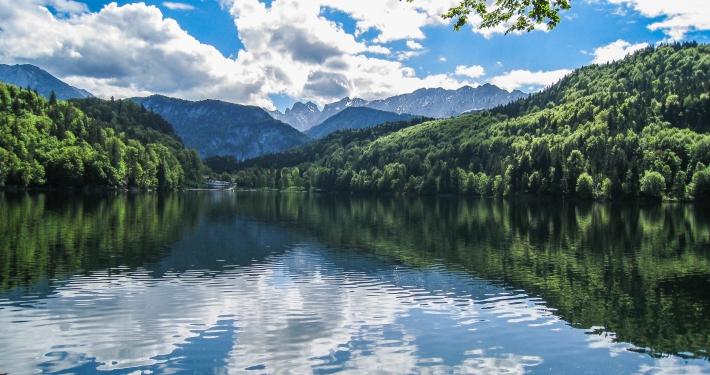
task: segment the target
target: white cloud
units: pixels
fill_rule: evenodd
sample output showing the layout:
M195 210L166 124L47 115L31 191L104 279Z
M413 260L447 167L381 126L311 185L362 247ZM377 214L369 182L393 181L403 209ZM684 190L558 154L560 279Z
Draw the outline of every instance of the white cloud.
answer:
M196 8L195 7L189 4L173 2L165 2L161 3L167 8L173 10L193 10Z
M378 50L384 53L390 51L384 47L356 40L355 35L349 34L339 25L323 17L324 9L331 8L347 13L357 20L359 33L370 29L359 20L370 14L371 9L394 12L410 12L414 9L405 2L389 1L346 2L326 0L275 0L269 7L255 0L241 0L231 4L230 10L245 48L240 54L236 62L263 70L278 70L283 79L268 81L268 92L284 93L292 97L314 101L321 104L347 96L374 99L410 92L422 87L435 87L444 85L449 88L456 88L469 83L450 79L446 75L421 78L417 77L415 71L399 62L420 54L425 51L412 51L398 52L391 56L399 61L366 57L362 53ZM394 39L395 31L388 29L392 22L382 29L376 21L369 20L381 34L373 41ZM419 36L413 31L397 36L410 41ZM421 6L427 6L428 2L423 0Z
M629 42L619 39L619 40L604 46L595 49L593 53L595 57L592 63L597 64L602 64L622 59L632 53L648 46L648 43L629 44Z
M667 36L667 41L674 41L683 40L688 32L695 31L705 31L710 30L710 7L707 0L678 0L674 1L662 0L606 0L613 4L624 5L634 9L645 17L652 18L664 18L661 21L652 23L647 27L651 30L662 30Z
M418 56L423 54L427 51L402 51L404 52L399 52L396 54L396 58L398 61L402 61L407 60L412 57Z
M415 42L412 40L407 40L406 43L407 47L413 50L423 49L423 46L419 43Z
M477 78L481 77L485 75L485 71L482 66L476 65L468 67L462 65L456 67L455 74L461 76L467 76L473 78Z
M439 61L444 62L448 61L447 60L447 58L442 56L440 58L439 56Z
M572 70L564 69L549 71L545 72L541 71L536 72L532 72L528 70L514 70L499 76L494 77L488 81L492 84L509 91L529 85L540 88L551 85L555 83L568 74L572 72Z
M67 0L30 0L18 3L12 0L0 0L0 63L33 63L73 85L84 88L101 97L119 97L140 96L156 93L193 100L209 98L273 108L269 95L279 93L321 104L347 96L374 99L410 92L423 87L457 88L472 83L442 75L417 77L415 71L396 60L414 56L395 52L375 42L360 41L323 15L328 7L348 13L357 20L359 33L373 28L381 32L376 40L407 39L409 47L417 47L414 39L424 37L418 27L439 22L438 13L444 5L424 0L415 5L398 1L340 2L333 0L275 0L269 7L256 0L243 0L228 4L244 47L235 58L226 58L213 46L200 43L171 19L165 18L158 7L138 3L120 6L113 2L94 14L81 4ZM372 19L370 27L363 20L372 13L371 8L381 10L391 6L388 25ZM406 19L405 32L397 33L391 19ZM48 11L48 5L66 13L59 18ZM365 53L379 54L384 57L366 57Z
M119 6L115 3L108 4L100 12L73 14L66 18L56 18L44 7L5 0L0 0L0 25L0 59L4 62L26 62L45 67L52 73L76 86L86 88L102 97L140 95L148 92L166 94L191 99L217 98L232 101L268 105L262 90L264 83L260 78L263 73L224 58L214 47L202 44L187 33L172 19L164 19L159 9L142 3Z
M317 3L321 6L336 9L349 15L356 21L357 35L361 34L370 30L376 30L380 34L375 38L374 43L384 43L397 40L410 39L424 39L425 35L421 29L426 26L433 25L448 24L448 21L442 19L440 15L457 4L458 0L418 0L412 3L396 0L365 0L353 1L331 0L303 0L307 2Z

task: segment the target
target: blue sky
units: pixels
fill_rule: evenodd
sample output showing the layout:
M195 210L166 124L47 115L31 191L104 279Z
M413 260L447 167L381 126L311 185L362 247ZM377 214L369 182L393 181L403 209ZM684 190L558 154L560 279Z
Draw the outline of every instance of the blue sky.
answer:
M416 0L412 3L395 0L270 0L173 0L117 1L91 0L0 0L0 63L32 63L71 84L103 97L141 96L156 93L193 100L212 98L282 110L296 101L313 101L321 105L349 96L372 100L413 91L423 87L442 87L453 89L466 85L493 83L507 90L538 91L578 67L618 59L634 50L663 42L689 40L707 43L710 36L710 9L703 0L576 0L556 30L504 35L503 28L482 31L468 25L458 32L438 16L457 0Z

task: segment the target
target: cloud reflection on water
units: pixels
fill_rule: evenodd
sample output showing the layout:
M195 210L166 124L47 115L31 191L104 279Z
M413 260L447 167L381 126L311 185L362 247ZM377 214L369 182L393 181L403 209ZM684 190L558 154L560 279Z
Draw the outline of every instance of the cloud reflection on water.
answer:
M228 267L222 272L204 270L165 274L160 278L152 278L150 270L141 269L116 274L102 271L72 278L49 298L23 302L24 307L6 303L2 312L3 334L0 338L0 346L6 349L1 357L22 359L3 369L12 373L29 373L39 369L55 372L89 364L100 370L181 368L183 360L169 357L194 338L230 320L236 331L228 358L213 358L233 374L255 366L269 373L310 373L336 369L342 372L436 373L441 372L496 373L495 369L511 373L523 373L524 368L542 362L542 358L516 353L487 356L465 335L461 335L460 363L440 363L442 359L420 358L417 332L428 327L411 327L401 321L415 310L427 311L432 323L464 327L492 319L523 320L527 322L557 320L534 300L500 295L478 304L468 297L470 291L458 291L450 285L466 285L455 276L428 270L438 282L449 285L449 289L433 292L422 285L397 285L394 280L404 280L411 284L413 270L403 267L380 270L381 276L343 269L332 263L322 249L302 246L268 258L265 262L243 267ZM490 292L490 285L482 285L478 294Z

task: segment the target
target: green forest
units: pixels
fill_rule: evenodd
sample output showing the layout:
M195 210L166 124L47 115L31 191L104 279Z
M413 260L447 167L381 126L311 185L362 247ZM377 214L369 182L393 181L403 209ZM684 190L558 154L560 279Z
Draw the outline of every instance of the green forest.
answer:
M132 187L144 189L157 189L170 190L204 185L203 174L210 174L209 169L204 166L197 151L186 149L171 125L158 115L131 101L115 100L104 100L93 98L60 101L53 95L46 99L29 88L23 89L0 82L0 186L67 188L100 187L105 188Z
M710 195L710 47L693 42L645 48L620 61L580 68L549 88L511 104L455 118L417 123L389 124L371 129L339 131L306 146L238 163L214 163L234 175L238 185L244 188L314 188L326 190L374 192L414 192L425 195L444 194L508 196L522 195L581 198L707 200Z

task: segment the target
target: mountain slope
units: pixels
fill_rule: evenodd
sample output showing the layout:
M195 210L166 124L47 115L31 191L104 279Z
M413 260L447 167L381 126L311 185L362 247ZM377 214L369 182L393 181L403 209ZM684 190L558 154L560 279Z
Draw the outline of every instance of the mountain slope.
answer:
M381 100L369 101L357 98L351 99L346 97L336 102L326 104L321 112L316 105L310 102L305 104L299 102L295 103L292 109L286 109L285 114L275 110L269 112L273 117L287 123L297 129L305 131L324 122L329 118L350 107L365 107L400 114L407 114L438 118L452 117L476 110L488 109L527 97L529 95L517 90L510 93L490 84L486 84L475 88L465 86L455 90L448 90L440 88L428 89L421 89L411 93L396 96Z
M202 157L221 155L231 155L240 160L280 151L309 142L309 138L292 127L272 118L268 113L259 107L239 105L215 100L207 100L195 102L156 95L144 98L133 98L132 100L157 113L171 123L187 147L197 149Z
M57 100L66 100L74 98L79 98L94 97L88 91L71 86L53 76L49 73L33 65L26 64L24 65L10 65L0 64L0 81L23 88L29 86L47 99L50 98L50 92L54 90Z
M326 120L321 124L311 128L304 133L312 138L318 139L338 130L347 129L358 129L378 125L386 122L403 121L409 120L421 116L416 116L405 114L399 114L372 109L364 107L349 107Z
M647 48L615 63L580 68L543 92L508 105L451 119L428 122L381 137L365 145L332 144L327 154L310 155L293 161L275 156L270 159L282 161L264 167L293 168L312 171L309 176L318 188L357 191L414 191L424 194L483 194L506 195L525 194L557 197L574 196L584 199L599 196L616 199L663 198L710 200L710 50L710 46L687 43Z

